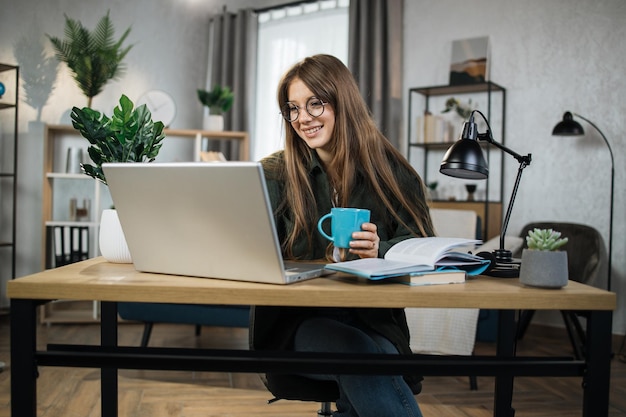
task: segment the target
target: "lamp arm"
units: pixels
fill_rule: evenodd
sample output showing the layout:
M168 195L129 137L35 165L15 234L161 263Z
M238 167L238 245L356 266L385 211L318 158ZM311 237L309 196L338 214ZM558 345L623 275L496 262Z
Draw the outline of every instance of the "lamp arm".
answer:
M603 133L593 122L579 114L575 113L572 112L572 114L584 120L593 127L594 127L596 131L600 134L606 145L609 151L611 159L612 167L614 164L614 159L612 149L606 137Z
M523 171L530 163L523 160L520 163L514 185L500 233L500 241L499 250L495 251L496 260L506 262L510 262L512 259L512 255L511 251L505 249L505 237L512 211L514 203L521 179ZM528 157L530 162L531 156L529 153Z
M571 113L584 120L594 128L600 134L606 145L609 151L611 160L611 184L610 207L609 239L608 246L608 266L607 287L609 291L611 290L612 264L612 250L613 228L614 206L614 158L612 149L605 135L593 122L577 113Z
M513 189L501 229L500 236L500 242L499 249L495 251L496 261L507 262L512 262L512 256L511 251L504 249L505 237L512 211L518 189L520 183L523 170L532 162L532 155L530 154L524 156L497 142L493 138L488 120L483 113L478 110L474 110L470 116L470 120L473 124L473 114L478 113L484 120L487 125L487 129L486 133L477 133L476 136L478 140L486 141L508 154L514 157L520 164Z
M490 126L488 121L485 115L481 111L477 110L473 110L469 120L473 123L473 114L478 113L483 119L487 125L487 129L486 133L477 133L477 139L479 140L486 141L512 156L521 164L530 165L531 161L531 154L524 156L517 153L504 145L499 143L494 140L492 135Z
M478 139L486 141L496 147L512 156L521 164L525 164L525 166L530 165L532 159L532 155L530 154L524 156L519 154L507 147L495 141L492 136L490 130L487 130L487 132L483 134L478 133Z

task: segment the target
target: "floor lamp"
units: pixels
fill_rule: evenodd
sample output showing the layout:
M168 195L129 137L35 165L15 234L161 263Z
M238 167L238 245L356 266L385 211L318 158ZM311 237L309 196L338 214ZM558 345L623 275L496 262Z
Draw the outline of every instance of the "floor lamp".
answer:
M464 123L460 139L448 149L440 165L440 170L442 174L458 178L471 179L488 179L488 165L485 159L478 141L485 141L512 156L520 163L519 168L500 233L500 242L499 249L493 251L493 257L492 264L496 263L484 274L505 278L519 277L520 262L513 260L511 251L504 248L505 237L522 174L523 169L530 165L532 158L531 154L521 155L494 140L492 136L488 120L481 111L473 110L468 121ZM480 115L487 124L487 133L478 133L477 125L474 121L474 113Z
M612 247L614 200L614 159L611 147L606 137L600 129L592 122L586 118L578 114L567 111L564 113L563 118L553 129L552 135L559 136L580 136L584 135L584 131L581 125L573 119L573 115L585 121L593 127L600 134L609 150L611 161L611 182L610 205L610 221L608 247L608 266L607 287L610 292L611 288L612 264Z

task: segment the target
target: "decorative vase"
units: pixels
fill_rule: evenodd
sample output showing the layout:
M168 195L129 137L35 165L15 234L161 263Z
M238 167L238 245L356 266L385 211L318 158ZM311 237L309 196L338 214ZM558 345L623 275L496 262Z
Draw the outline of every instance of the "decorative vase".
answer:
M444 142L451 143L455 142L459 139L463 126L463 125L466 120L459 115L458 115L456 111L450 111L445 113L441 113L439 116L444 123L443 136L441 141Z
M468 194L467 197L467 201L475 201L475 191L476 193L477 185L475 184L466 184L465 187Z
M99 235L99 244L102 255L107 261L115 263L132 263L132 259L126 241L117 213L116 209L105 209L102 213Z
M568 282L568 274L567 251L545 251L524 249L522 255L522 260L520 270L520 282L525 285L544 288L560 288L566 286Z
M223 115L216 115L206 114L204 118L203 126L203 130L210 131L224 131L224 120Z

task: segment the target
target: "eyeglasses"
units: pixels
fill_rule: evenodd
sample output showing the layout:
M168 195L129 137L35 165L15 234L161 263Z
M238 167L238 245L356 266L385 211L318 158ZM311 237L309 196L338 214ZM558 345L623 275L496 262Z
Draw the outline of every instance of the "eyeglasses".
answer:
M323 101L315 97L312 97L307 100L305 107L306 111L310 116L315 118L320 116L323 114L326 102ZM293 122L297 120L299 116L301 108L298 106L290 102L286 102L281 109L282 118L289 122Z

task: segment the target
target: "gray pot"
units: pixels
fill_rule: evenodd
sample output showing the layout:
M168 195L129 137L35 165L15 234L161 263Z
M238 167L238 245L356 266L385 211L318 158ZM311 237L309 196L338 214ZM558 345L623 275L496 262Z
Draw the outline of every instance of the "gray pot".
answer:
M567 252L563 251L546 251L523 249L520 271L520 282L525 285L546 288L560 288L566 286L568 282L568 273Z

